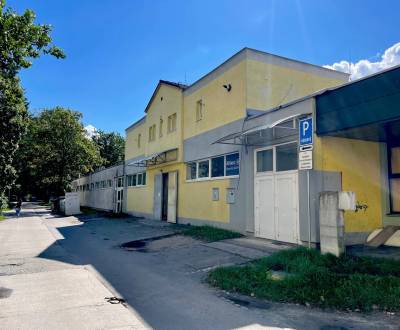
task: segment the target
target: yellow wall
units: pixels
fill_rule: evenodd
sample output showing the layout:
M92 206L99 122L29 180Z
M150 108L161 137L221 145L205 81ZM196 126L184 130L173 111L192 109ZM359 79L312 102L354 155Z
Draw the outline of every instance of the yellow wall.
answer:
M178 88L164 84L161 85L148 110L146 118L146 140L146 155L151 155L155 153L175 148L181 148L182 140L181 124L182 116L182 91ZM177 113L176 131L169 133L167 132L168 124L168 116ZM148 142L148 128L154 124L156 125L156 136L155 141ZM159 136L160 118L163 118L163 133L162 137Z
M215 221L228 223L230 218L230 211L229 204L226 203L226 188L230 188L229 179L212 180L191 182L185 181L186 172L185 171L180 184L180 191L179 210L178 215L185 218ZM212 188L219 188L219 201L212 201Z
M316 170L335 171L342 173L342 190L355 192L357 202L369 205L365 212L362 210L357 212L345 211L345 232L366 232L382 227L381 191L380 162L380 148L379 143L350 139L330 137L325 137L321 138L315 137L314 154L314 166Z
M347 79L342 80L332 79L309 73L284 67L253 60L247 60L247 84L246 88L247 98L247 108L261 110L266 110L308 95L322 89L339 85L344 83Z
M166 165L166 164L153 167L147 170L147 181L146 186L140 187L132 187L128 188L127 201L127 211L145 213L151 215L153 214L154 182L154 178L156 174L160 174L162 169L163 173L174 171L178 171L178 211L177 216L189 219L195 219L217 221L228 223L230 217L229 206L226 202L226 188L229 188L229 179L215 180L210 180L198 182L186 182L186 165L183 163L174 163ZM219 201L212 201L212 188L220 188L220 197Z
M126 131L125 152L125 160L131 159L145 154L145 145L147 137L146 131L145 130L146 126L145 125L145 121L142 122L142 123ZM141 146L142 147L138 148L138 135L141 134Z
M332 79L298 70L254 60L244 59L216 78L194 92L186 91L184 97L184 139L186 139L209 130L240 119L244 117L247 109L267 110L310 94L322 89L339 85L348 80L345 76L342 80ZM201 99L204 104L204 118L196 122L196 104ZM228 83L232 84L232 90L228 93L223 85Z
M246 61L242 61L224 73L201 88L193 92L189 89L184 96L184 140L193 136L239 119L245 117L245 92L246 70ZM196 103L201 99L204 105L203 112L203 119L196 122ZM222 86L229 82L233 89L229 92Z
M146 178L147 182L146 186L136 187L127 187L127 204L126 208L127 212L137 212L149 214L153 214L153 180L150 180L150 176L148 172L147 173L148 178Z
M182 119L182 91L178 88L165 84L161 84L159 89L150 105L144 122L126 131L126 141L125 160L144 155L148 156L156 153L175 148L182 150L182 127L181 123ZM168 133L168 116L177 113L176 131ZM149 126L156 125L155 140L149 143ZM159 136L160 118L163 120L163 133L162 137ZM138 150L137 142L139 133L141 136L141 146ZM182 152L178 152L178 157L182 157Z

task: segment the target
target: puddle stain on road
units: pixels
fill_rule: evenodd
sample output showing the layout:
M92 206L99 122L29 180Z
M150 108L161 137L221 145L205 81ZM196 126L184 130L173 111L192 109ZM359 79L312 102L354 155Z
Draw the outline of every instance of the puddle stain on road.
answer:
M0 287L0 299L5 299L10 297L12 293L13 290L8 288Z

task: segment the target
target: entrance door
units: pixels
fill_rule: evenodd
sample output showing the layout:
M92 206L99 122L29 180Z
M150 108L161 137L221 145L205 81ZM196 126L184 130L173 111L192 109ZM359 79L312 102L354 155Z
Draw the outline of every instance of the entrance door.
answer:
M297 243L299 238L298 231L298 184L297 161L297 143L289 143L255 151L255 192L254 196L255 208L255 236L264 238L292 243Z
M167 173L163 173L162 176L162 206L161 219L165 221L167 220L168 216L168 182L169 174Z
M170 172L168 178L168 206L167 217L167 221L171 223L176 223L177 221L177 201L178 173L179 172L175 171L174 172Z
M116 213L121 213L122 211L123 195L124 191L123 177L118 177L116 180L115 184L116 188L116 197L115 202L116 200L114 211Z

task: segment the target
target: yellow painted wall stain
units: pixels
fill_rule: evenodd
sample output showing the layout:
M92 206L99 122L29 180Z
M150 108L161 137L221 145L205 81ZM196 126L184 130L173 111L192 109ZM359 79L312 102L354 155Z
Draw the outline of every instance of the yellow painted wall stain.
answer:
M314 166L316 170L331 171L341 172L342 176L342 191L354 191L356 195L356 200L360 203L368 205L366 211L361 210L357 212L349 211L345 211L345 232L364 232L371 231L382 226L382 218L380 170L380 162L379 143L350 139L330 137L315 137L314 156Z

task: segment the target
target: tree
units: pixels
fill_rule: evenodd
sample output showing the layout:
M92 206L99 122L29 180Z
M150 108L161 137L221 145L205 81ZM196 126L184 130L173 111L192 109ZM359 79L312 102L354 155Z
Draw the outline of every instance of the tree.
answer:
M112 166L124 160L124 153L125 141L123 137L118 133L114 132L106 133L103 131L99 130L92 138L94 142L97 146L99 150L100 155L103 159L103 166Z
M37 58L42 54L49 54L58 58L65 58L64 52L59 48L52 44L52 40L50 34L52 29L51 25L34 23L36 16L32 10L26 10L21 16L10 8L5 8L5 0L0 0L0 72L3 77L13 78L17 75L21 68L29 68L32 64L31 59Z
M42 54L49 54L58 58L66 57L62 50L52 44L52 40L50 36L51 29L50 25L34 24L35 16L34 11L26 10L21 16L10 8L5 8L5 0L0 0L0 204L4 197L6 190L10 188L15 179L15 170L12 164L20 140L25 130L25 123L27 115L27 103L17 75L22 68L29 68L32 64L31 59L37 58Z
M13 158L18 147L18 144L24 132L26 115L26 107L25 100L22 89L20 88L18 78L13 78L5 79L0 76L0 204L4 205L4 194L6 190L10 189L15 180L16 174L15 168L12 166Z
M29 192L43 195L40 197L47 197L53 194L59 195L64 193L69 187L70 182L81 174L84 174L93 170L93 168L99 166L102 162L99 152L94 142L86 137L84 128L81 122L82 115L78 112L67 109L57 107L53 109L45 109L36 116L29 117L27 133L21 142L21 146L18 156L17 166L21 172L21 176L18 181L19 185L23 187L25 192Z

